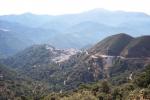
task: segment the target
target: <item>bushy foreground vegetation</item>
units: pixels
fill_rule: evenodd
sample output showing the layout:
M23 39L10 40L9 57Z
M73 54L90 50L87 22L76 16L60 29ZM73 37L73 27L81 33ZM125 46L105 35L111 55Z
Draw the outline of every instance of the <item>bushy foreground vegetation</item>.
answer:
M147 66L145 70L141 73L136 73L133 80L126 80L128 81L119 85L112 85L112 83L110 80L106 80L100 81L94 83L88 84L81 84L78 89L74 90L70 92L54 93L52 93L42 99L45 100L146 100L150 100L150 66Z
M15 71L12 71L6 68L1 65L0 69L4 71L3 72L1 71L0 73L4 75L5 79L1 79L3 78L1 76L0 85L0 100L9 100L7 99L14 100L142 100L142 98L149 98L146 100L149 100L150 98L150 65L146 67L146 69L139 73L135 73L132 80L126 79L128 78L123 78L122 80L126 80L121 82L123 83L118 84L114 84L113 80L112 82L112 79L102 80L93 83L87 84L80 84L78 88L73 90L67 91L60 90L60 92L52 92L48 90L49 88L49 86L41 83L39 82L35 82L30 79L23 78L16 74ZM122 78L115 78L119 81Z
M45 84L42 83L38 81L35 81L31 79L30 78L23 75L21 75L14 70L11 69L3 65L0 65L0 100L33 100L37 98L38 99L42 97L43 96L47 96L45 95L51 91L48 91L49 87Z

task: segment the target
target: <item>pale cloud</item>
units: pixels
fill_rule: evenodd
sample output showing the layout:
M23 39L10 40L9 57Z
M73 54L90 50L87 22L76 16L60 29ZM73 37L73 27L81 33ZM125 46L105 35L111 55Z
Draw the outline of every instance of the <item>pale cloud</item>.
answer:
M102 8L110 10L120 10L129 11L144 12L150 14L150 8L149 3L150 5L150 0L0 0L0 13L1 15L6 14L18 14L28 12L30 12L38 14L49 14L54 15L70 13L77 13L81 12L86 11L97 8Z

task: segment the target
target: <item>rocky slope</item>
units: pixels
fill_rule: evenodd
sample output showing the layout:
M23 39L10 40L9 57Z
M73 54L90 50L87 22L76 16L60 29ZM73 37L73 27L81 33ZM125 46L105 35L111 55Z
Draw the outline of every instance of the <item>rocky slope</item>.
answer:
M145 36L136 38L134 38L125 34L118 34L109 37L103 40L94 46L85 53L80 59L80 61L76 63L73 67L73 69L69 76L73 77L72 79L68 80L68 83L72 84L74 86L75 84L73 83L80 84L80 82L86 82L84 83L95 81L101 79L107 79L120 75L124 77L125 78L129 76L131 72L136 72L136 71L144 69L145 65L150 64L150 60L149 56L150 52L148 47L150 42L149 36ZM128 56L122 55L122 53L126 52L128 47L129 47L130 52ZM78 76L76 75L80 75L80 77L75 77L73 76ZM144 50L148 50L143 52L143 48L145 48ZM132 49L136 51L131 51Z

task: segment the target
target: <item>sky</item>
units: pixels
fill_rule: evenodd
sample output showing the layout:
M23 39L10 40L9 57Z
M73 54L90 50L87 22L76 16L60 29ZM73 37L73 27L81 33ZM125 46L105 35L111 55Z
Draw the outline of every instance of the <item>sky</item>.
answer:
M127 11L140 12L144 12L150 15L150 0L0 0L0 15L17 14L19 14L29 12L37 14L43 14L56 15L67 14L78 13L90 10L97 8L103 8L105 9L114 11L119 10Z

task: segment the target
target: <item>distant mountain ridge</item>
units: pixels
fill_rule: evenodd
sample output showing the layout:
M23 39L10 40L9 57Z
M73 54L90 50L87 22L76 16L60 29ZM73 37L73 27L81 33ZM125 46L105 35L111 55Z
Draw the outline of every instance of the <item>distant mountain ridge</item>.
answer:
M110 11L103 9L95 9L93 10L77 14L70 14L54 16L48 15L39 15L28 13L23 14L19 15L6 15L0 16L0 29L4 29L9 30L15 34L12 34L20 40L24 40L30 44L30 45L35 44L45 43L53 45L58 48L82 48L87 45L96 43L106 37L117 33L121 33L121 32L130 34L133 36L148 35L150 32L150 30L148 26L150 25L150 16L144 13L136 12L113 11Z
M23 50L24 49L28 46L29 46L28 42L24 40L18 39L15 35L14 37L13 32L14 34L16 33L9 30L1 29L0 30L0 58L11 56L19 51Z

